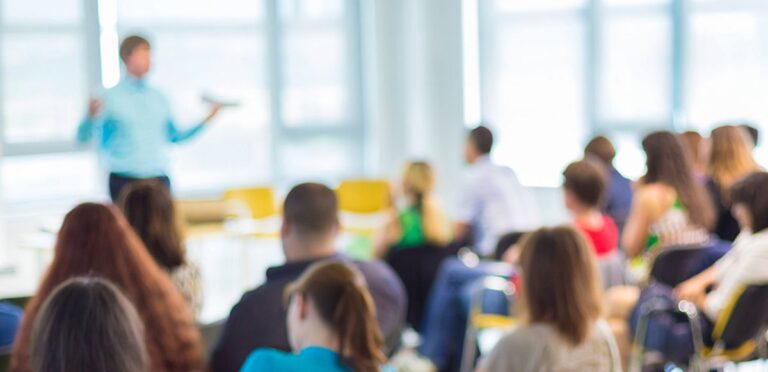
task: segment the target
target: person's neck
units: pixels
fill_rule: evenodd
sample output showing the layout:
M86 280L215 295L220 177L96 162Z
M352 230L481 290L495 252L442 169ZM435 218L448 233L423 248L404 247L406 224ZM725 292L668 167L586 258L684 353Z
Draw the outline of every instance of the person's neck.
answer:
M588 226L600 226L603 221L603 215L601 211L595 208L585 207L581 206L572 209L572 213L575 220L580 223L584 224Z
M141 81L144 79L144 75L142 74L135 74L129 71L126 71L126 77L134 81Z
M299 351L309 347L319 347L332 350L335 352L339 352L340 346L338 336L337 336L325 326L321 325L316 325L314 326L310 326L311 329L307 330L304 338L301 343Z
M286 261L290 263L308 261L319 258L330 256L336 254L337 252L334 246L334 239L330 237L312 239L312 238L287 237L283 239L283 245Z

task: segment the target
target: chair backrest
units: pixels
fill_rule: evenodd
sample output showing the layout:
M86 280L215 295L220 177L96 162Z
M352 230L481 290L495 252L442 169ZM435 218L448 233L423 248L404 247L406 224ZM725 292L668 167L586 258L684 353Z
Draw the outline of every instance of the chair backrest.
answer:
M425 311L427 300L440 266L445 259L452 254L448 249L431 244L426 244L421 246L402 249L393 248L386 258L386 262L400 278L405 287L408 299L407 306L407 321L416 331L422 331L421 326L423 315Z
M224 195L224 198L229 201L238 201L244 204L250 211L251 218L260 219L271 217L277 214L277 210L273 190L268 187L247 187L245 188L238 188L227 190Z
M520 240L527 232L512 232L504 235L500 237L495 250L494 258L498 261L502 260L504 255L513 245L518 243Z
M652 279L667 286L674 287L686 280L691 276L691 272L690 268L695 264L699 256L706 248L705 246L677 246L673 247L668 247L663 249L654 260L650 275Z
M768 322L768 284L762 285L752 285L744 287L742 291L724 308L720 317L717 321L713 333L713 341L722 341L726 350L731 350L739 347L751 340L761 331Z
M391 198L389 184L386 180L362 179L352 179L342 181L337 189L337 194L339 201L339 207L341 211L353 213L366 214L380 212L389 207Z

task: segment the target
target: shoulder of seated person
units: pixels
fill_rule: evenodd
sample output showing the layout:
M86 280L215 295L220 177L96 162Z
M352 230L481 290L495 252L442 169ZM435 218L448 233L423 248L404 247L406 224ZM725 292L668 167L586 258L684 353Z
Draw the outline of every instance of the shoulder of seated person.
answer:
M638 186L636 191L636 195L641 198L661 198L666 197L673 193L675 189L668 185L660 183L651 183Z
M262 348L254 351L249 355L244 366L255 367L266 367L270 366L274 364L278 361L288 359L293 355L288 353L274 349L268 348Z

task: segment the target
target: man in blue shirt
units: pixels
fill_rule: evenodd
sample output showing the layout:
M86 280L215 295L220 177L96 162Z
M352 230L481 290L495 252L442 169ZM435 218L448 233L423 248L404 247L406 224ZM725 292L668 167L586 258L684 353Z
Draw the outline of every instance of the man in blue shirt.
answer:
M185 129L179 128L173 120L168 101L162 93L146 83L145 78L151 66L150 43L140 36L129 36L122 41L120 48L120 56L125 66L126 74L118 85L108 90L101 99L91 99L87 116L81 123L78 129L77 138L79 143L86 143L95 138L110 173L109 178L110 195L113 201L117 200L123 187L137 180L156 179L170 187L170 181L167 175L169 163L167 144L182 142L198 134L219 112L220 105L214 103L209 113L200 123Z

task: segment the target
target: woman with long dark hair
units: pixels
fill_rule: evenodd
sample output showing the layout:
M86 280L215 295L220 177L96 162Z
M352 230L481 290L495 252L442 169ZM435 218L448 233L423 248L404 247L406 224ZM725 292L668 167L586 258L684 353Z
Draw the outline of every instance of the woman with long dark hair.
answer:
M168 273L173 283L190 306L194 314L199 314L203 300L200 275L198 267L186 259L184 245L177 221L176 211L171 193L165 185L157 181L148 180L131 183L124 188L119 200L119 205L129 223L142 240L150 254L161 268Z
M655 132L645 137L642 143L646 156L646 174L639 180L633 199L633 204L622 237L622 245L630 257L647 256L651 261L660 250L670 246L681 245L701 245L709 240L709 230L713 227L715 218L713 206L703 186L696 182L688 155L675 135L669 132Z
M300 371L309 370L321 372L376 372L385 359L382 350L383 341L378 326L372 300L363 278L357 271L347 264L337 261L325 261L313 265L296 281L286 288L285 294L288 305L287 323L290 343L295 355L272 349L259 349L251 354L241 369L241 372L271 371Z
M145 340L150 360L150 369L154 372L185 372L204 369L202 343L192 315L181 296L165 274L153 260L139 238L132 230L125 219L116 207L86 202L76 207L67 214L58 235L53 260L36 293L28 305L12 356L11 370L17 372L31 371L30 354L32 327L42 304L58 285L73 277L88 275L97 275L109 280L121 290L136 308L146 330Z

